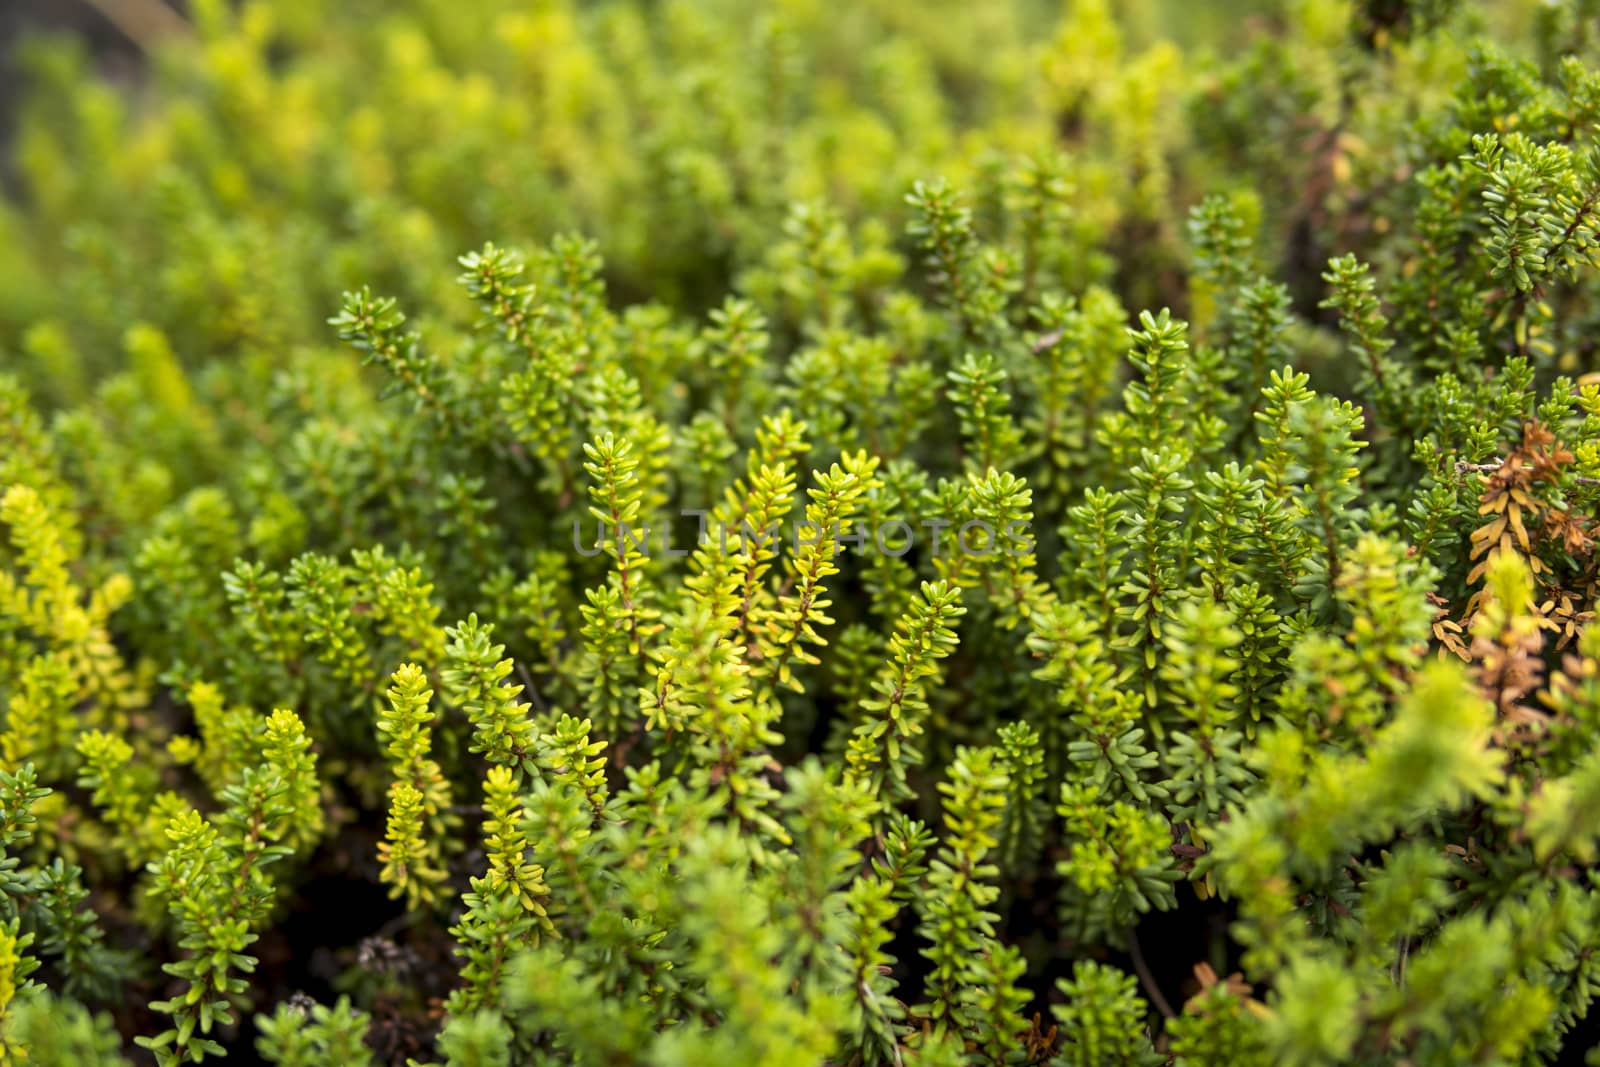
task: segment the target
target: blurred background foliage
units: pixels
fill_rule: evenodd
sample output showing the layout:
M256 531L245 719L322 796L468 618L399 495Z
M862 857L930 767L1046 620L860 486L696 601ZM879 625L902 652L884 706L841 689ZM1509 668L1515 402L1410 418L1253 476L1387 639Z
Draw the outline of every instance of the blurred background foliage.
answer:
M1101 286L1124 313L1163 307L1202 323L1216 310L1205 271L1190 270L1189 212L1207 194L1222 193L1252 239L1257 268L1287 285L1295 314L1290 354L1320 389L1349 390L1355 369L1341 355L1323 273L1331 257L1351 251L1397 279L1414 270L1418 247L1390 224L1414 216L1428 195L1414 177L1463 155L1462 129L1494 129L1559 79L1560 54L1592 55L1597 0L1178 2L1163 0L860 1L616 0L193 0L160 19L131 20L124 0L8 5L10 84L0 218L0 363L48 416L73 481L91 487L109 556L134 550L190 491L213 486L241 507L262 508L285 465L326 494L372 481L373 456L403 437L380 412L375 381L327 324L343 291L363 286L396 298L435 353L465 371L485 364L455 257L486 242L528 250L573 232L593 241L605 297L642 347L626 356L650 403L678 417L687 403L660 369L703 348L694 331L731 290L763 310L781 363L819 339L817 293L848 290L855 314L887 328L905 354L927 345L928 321L903 295L928 293L905 197L916 181L942 177L961 192L985 241L1040 264L1051 288L1073 295ZM1539 349L1545 374L1589 357L1592 316L1581 302ZM279 561L304 545L291 522L252 545ZM395 532L330 523L336 549Z
M107 372L125 365L123 334L132 321L156 325L190 368L222 352L280 362L286 350L330 340L323 323L341 290L366 282L413 305L464 311L452 258L487 239L531 247L558 232L578 230L599 242L611 295L700 309L720 298L726 277L759 274L791 202L816 201L897 234L911 182L938 173L963 186L1015 158L1065 149L1075 222L1094 257L1078 265L1086 280L1114 280L1132 306L1183 299L1174 275L1179 222L1201 192L1222 184L1262 190L1253 212L1333 217L1341 190L1362 185L1360 168L1389 166L1383 143L1458 79L1473 30L1536 53L1543 5L1529 0L1467 6L1459 33L1408 41L1415 22L1444 17L1446 4L1340 1L1177 3L1166 0L963 3L696 0L658 3L389 0L192 1L183 16L157 26L123 18L124 38L102 16L123 0L11 6L5 28L18 37L7 99L9 204L0 211L0 340L45 403L80 402ZM1315 281L1322 235L1288 226L1315 249L1273 249ZM1379 76L1406 83L1406 92L1354 91L1357 80ZM1394 53L1379 69L1356 61L1374 47ZM80 30L39 36L30 27Z

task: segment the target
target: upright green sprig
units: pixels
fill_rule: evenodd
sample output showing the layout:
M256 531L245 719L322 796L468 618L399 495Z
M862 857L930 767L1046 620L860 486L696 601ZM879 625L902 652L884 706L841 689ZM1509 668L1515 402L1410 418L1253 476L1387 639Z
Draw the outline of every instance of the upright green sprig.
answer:
M1081 477L1100 469L1099 425L1114 394L1126 344L1127 312L1110 289L1093 285L1075 301L1047 296L1035 313L1042 334L1031 345L1039 364L1033 373L1034 411L1026 421L1028 443L1044 451L1051 468L1042 473L1039 485L1054 488L1063 471Z
M253 708L228 703L221 689L209 682L199 681L189 687L186 698L193 715L196 732L194 736L178 736L169 741L168 748L177 762L191 765L213 793L219 793L246 768L260 759L265 722Z
M163 969L184 984L177 996L150 1004L153 1010L170 1016L174 1025L153 1037L138 1037L137 1044L152 1051L161 1067L171 1067L224 1053L223 1047L210 1036L216 1028L234 1023L232 1000L248 992L247 975L258 962L244 951L256 940L276 898L277 887L266 870L294 850L281 842L292 833L292 822L303 807L289 769L270 764L250 768L222 795L225 806L213 822L192 809L179 814L167 825L168 851L149 867L156 889L173 919L184 956Z
M1187 360L1188 346L1186 322L1173 318L1168 308L1157 314L1141 311L1138 330L1129 329L1132 346L1126 357L1139 373L1139 378L1129 383L1124 392L1125 411L1106 418L1100 433L1113 463L1132 464L1144 449L1175 444L1182 438L1189 414L1185 411L1189 378Z
M526 446L547 465L558 493L566 495L572 491L571 447L577 426L581 344L576 341L569 326L558 324L537 283L521 281L527 266L520 255L491 243L458 259L463 271L457 279L478 304L482 318L521 358L514 371L499 382L499 408L512 437L518 446Z
M642 550L649 535L648 528L641 519L641 494L637 478L638 460L630 443L607 434L585 446L585 468L594 482L589 489L591 504L589 511L599 524L601 534L598 544L602 551L612 559L617 591L627 627L630 650L637 655L642 647L645 634L640 631L650 615L643 601L644 590L642 573L648 560Z
M1067 782L1062 785L1057 813L1061 816L1067 855L1056 865L1062 880L1062 921L1082 937L1120 941L1146 911L1172 908L1177 903L1173 886L1184 877L1176 868L1171 850L1171 829L1163 816L1120 800L1110 802L1098 785Z
M265 720L261 746L261 760L277 778L289 813L281 837L297 852L309 850L320 838L324 830L325 820L312 742L298 716L288 709L276 709Z
M95 910L87 905L90 895L83 868L57 857L48 865L33 871L26 890L35 898L39 930L39 955L54 960L64 979L61 992L90 1001L112 999L134 970L132 953L109 946Z
M1362 370L1361 387L1377 406L1385 428L1394 431L1403 427L1410 386L1401 369L1388 355L1395 343L1388 335L1388 322L1381 309L1370 267L1351 254L1331 260L1323 277L1331 291L1322 304L1338 311L1341 327L1355 348Z
M1207 598L1185 602L1165 634L1168 655L1160 670L1170 690L1170 706L1183 718L1184 726L1171 732L1168 762L1174 769L1170 812L1176 822L1206 824L1230 805L1244 800L1244 789L1255 777L1245 764L1243 731L1230 728L1239 716L1240 687L1232 681L1241 665L1233 652L1243 638L1228 609Z
M15 918L19 911L17 899L27 890L28 880L20 871L19 847L30 842L39 823L33 808L52 791L38 785L37 773L32 764L24 764L14 771L0 770L0 916Z
M492 768L485 778L485 804L484 843L488 858L488 870L485 885L490 893L516 898L524 910L532 914L536 923L530 932L535 944L541 931L550 932L554 929L547 917L541 900L550 894L543 881L543 869L527 860L528 843L522 827L525 814L516 791L516 779L507 767Z
M1292 463L1287 473L1296 482L1300 513L1294 520L1309 544L1317 547L1309 553L1307 571L1300 584L1308 598L1325 601L1330 588L1339 584L1344 553L1360 518L1360 484L1356 456L1366 443L1359 437L1366 423L1355 405L1329 398L1318 398L1291 406L1288 415L1288 450Z
M650 639L661 628L646 577L649 561L645 551L652 531L641 515L642 492L638 476L639 463L630 442L608 433L585 445L585 469L591 477L589 513L599 525L598 548L613 564L605 585L587 591L588 603L581 606L587 657L583 666L584 683L606 722L617 723L633 710L628 699L637 693L645 678Z
M1044 784L1048 777L1040 735L1029 723L1020 721L1006 724L998 730L998 747L1001 764L1006 774L1008 794L998 835L998 855L1003 868L1013 869L1032 860L1043 846L1050 815Z
M1033 657L1044 661L1032 676L1055 687L1055 704L1038 724L1050 776L1058 777L1065 772L1067 760L1102 762L1136 798L1145 799L1150 795L1141 775L1155 765L1155 756L1141 743L1147 731L1138 726L1144 711L1144 694L1127 691L1122 673L1095 619L1076 601L1055 603L1034 615L1026 644Z
M133 748L120 738L100 731L92 731L80 737L77 748L82 763L78 784L91 792L91 799L112 831L114 844L130 864L143 864L161 853L163 846L164 820L157 810L158 781L149 766L133 763Z
M26 762L33 762L47 780L67 777L76 762L74 747L78 725L73 701L78 691L65 658L45 653L27 660L11 692L4 728L0 733L0 755L9 765L20 767Z
M1183 512L1193 483L1184 473L1189 455L1180 445L1166 445L1157 450L1145 450L1132 474L1137 488L1127 518L1127 539L1133 548L1133 560L1119 591L1123 599L1116 613L1129 628L1119 643L1132 653L1134 675L1141 680L1146 704L1153 709L1159 702L1159 667L1164 626L1183 594L1185 544L1182 524L1175 518Z
M256 1019L260 1032L255 1046L266 1061L279 1067L368 1067L372 1059L371 1052L366 1043L370 1020L366 1013L354 1009L347 997L342 996L332 1008L316 1002L307 1008L297 1004L283 1003L270 1015L263 1014Z
M1051 1062L1054 1067L1106 1067L1111 1064L1147 1067L1162 1062L1151 1041L1145 1021L1150 1011L1137 992L1135 978L1103 963L1087 960L1076 962L1071 977L1057 980L1057 988L1065 999L1051 1008L1059 1026L1058 1053Z
M550 891L544 880L544 868L528 859L528 840L522 825L527 815L518 792L518 778L509 767L495 765L484 777L484 847L489 860L486 874L471 878L471 889L461 897L466 910L451 931L457 942L457 955L463 959L462 984L450 996L445 1008L452 1018L465 1018L498 1002L510 959L519 948L537 945L543 937L555 936L555 928L546 909Z
M926 1000L914 1009L915 1016L926 1019L936 1036L946 1032L962 1033L975 1022L975 1015L960 994L984 954L998 949L994 937L998 915L990 909L1001 892L993 883L1000 870L988 859L995 846L1006 800L1007 776L993 748L958 750L945 780L937 786L944 799L945 839L930 866L926 889L918 898L919 931L929 945L922 950L931 967L926 983Z
M295 611L306 643L317 649L317 657L339 681L352 689L363 689L370 685L373 673L372 657L358 622L356 607L359 602L351 583L353 575L333 557L319 553L304 553L291 562L284 582L288 603Z
M767 367L766 357L770 341L767 321L758 308L746 299L730 298L722 306L711 311L704 338L710 369L716 376L712 387L721 398L723 424L731 433L748 420L741 417L745 412L761 410L762 390L761 376Z
M991 471L1004 471L1015 462L1021 447L1021 433L1009 411L1010 394L1006 387L1007 376L991 355L968 353L947 375L950 385L946 395L958 416L964 448L964 461L975 477Z
M536 727L530 716L530 705L517 699L525 687L504 681L513 671L513 660L501 657L505 646L492 642L493 625L480 623L476 614L471 614L466 620L446 630L448 641L440 677L447 698L465 711L475 731L468 750L482 755L492 763L520 769L532 755Z
M909 770L922 764L924 756L916 739L922 734L928 712L927 683L938 675L938 662L953 653L959 640L952 624L964 613L960 590L944 582L924 583L890 639L890 659L872 683L872 696L861 701L863 720L853 732L846 755L849 779L866 784L874 795L891 802L914 797L908 778Z
M39 961L27 953L34 939L34 934L20 930L20 919L14 917L0 921L0 1054L4 1054L8 1060L19 1059L27 1055L27 1045L13 1038L15 1004L20 994L25 997L34 990L29 976L39 968Z
M986 576L986 592L999 609L1002 625L1009 629L1019 626L1050 600L1050 591L1037 576L1036 537L1033 531L1033 493L1025 480L1011 473L991 469L983 478L970 474L971 512L983 534L972 547Z
M1213 342L1222 347L1228 346L1233 328L1234 301L1254 268L1253 244L1244 221L1233 203L1225 196L1213 193L1191 209L1187 222L1188 236L1194 249L1193 260L1197 278L1204 284L1206 296L1217 305L1213 320Z
M761 616L758 643L759 657L752 665L752 676L766 687L804 690L794 673L794 664L816 664L821 661L805 647L827 643L816 630L834 621L826 612L833 602L827 597L826 580L840 571L836 561L852 520L860 509L864 496L874 487L879 459L861 452L846 455L826 472L814 472L816 485L809 489L803 529L795 534L799 549L786 560L786 593L781 594L775 607Z
M917 182L905 199L915 213L907 229L924 253L931 280L945 304L957 318L961 340L969 342L998 340L1004 332L1003 312L1006 294L985 269L985 253L979 248L971 211L949 184L942 179L929 183Z
M88 701L88 724L105 728L122 727L126 708L144 703L145 696L112 639L108 620L130 598L133 586L125 574L113 570L95 587L86 589L72 573L81 539L73 517L30 485L18 483L7 486L0 496L0 523L10 528L11 565L0 566L0 623L9 635L20 628L29 638L26 645L11 637L0 648L0 664L17 673L24 668L23 652L49 649L66 662L81 699Z
M450 786L437 762L431 758L431 723L436 717L428 706L434 692L427 685L427 676L418 665L408 663L395 670L387 697L387 707L379 712L377 730L384 743L393 779L390 786L385 841L378 846L382 880L390 885L391 896L405 895L408 908L436 903L446 872L441 848L450 804Z
M440 361L424 349L420 335L413 331L403 329L406 319L394 297L374 297L369 288L344 293L340 313L328 320L340 338L363 353L363 362L376 364L391 376L390 393L407 395L415 409L426 413L453 430L458 419L452 405L453 385Z
M852 884L845 897L846 915L842 947L849 957L851 988L856 991L855 1008L856 1018L850 1029L852 1039L867 1064L891 1063L902 1057L900 1032L905 1016L904 1006L892 995L896 984L891 976L897 959L886 950L892 936L891 924L901 909L893 900L894 883L882 878L861 878Z
M606 778L607 758L603 755L608 743L604 740L592 740L593 725L590 720L563 715L548 732L542 734L539 740L538 763L542 774L563 787L580 791L587 797L597 818L604 812L609 796L609 789Z

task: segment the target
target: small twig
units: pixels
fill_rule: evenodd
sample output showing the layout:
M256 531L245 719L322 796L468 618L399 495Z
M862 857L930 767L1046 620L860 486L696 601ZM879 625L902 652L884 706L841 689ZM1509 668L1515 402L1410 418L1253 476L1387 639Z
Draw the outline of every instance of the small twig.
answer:
M1149 998L1166 1020L1176 1019L1176 1015L1160 990L1143 957L1136 934L1130 931L1129 936L1130 956L1136 972Z
M1394 967L1392 978L1400 989L1404 989L1406 973L1406 966L1408 959L1410 944L1410 935L1402 935L1399 941L1397 957Z
M1030 347L1030 351L1034 354L1039 354L1051 348L1060 342L1064 336L1064 331L1057 329L1040 336Z
M87 4L118 29L121 33L142 50L148 52L163 38L188 35L192 27L180 14L161 0L84 0Z
M881 1017L885 1014L879 1004L878 1000L867 981L863 980L859 984L859 988ZM899 1042L896 1037L893 1044L893 1056L896 1067L904 1067Z
M1473 473L1492 473L1500 470L1503 465L1503 459L1488 463L1477 464L1460 461L1454 466L1458 474ZM1567 475L1571 480L1577 484L1593 486L1600 486L1600 478L1580 475Z

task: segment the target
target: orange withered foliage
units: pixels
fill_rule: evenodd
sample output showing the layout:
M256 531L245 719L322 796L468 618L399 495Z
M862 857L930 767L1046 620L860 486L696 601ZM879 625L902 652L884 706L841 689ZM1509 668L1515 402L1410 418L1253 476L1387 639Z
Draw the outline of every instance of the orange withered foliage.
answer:
M1463 634L1463 625L1450 617L1449 602L1437 594L1430 591L1427 595L1428 601L1436 610L1431 623L1432 635L1442 648L1464 661L1468 661L1470 656Z
M1475 634L1470 647L1472 671L1485 695L1495 703L1500 719L1496 738L1503 747L1525 749L1533 747L1548 725L1549 715L1523 701L1541 687L1545 671L1543 656L1543 617L1524 615L1507 619L1505 625L1486 632Z
M1488 473L1478 513L1493 517L1471 533L1471 558L1479 561L1467 578L1470 584L1480 581L1494 551L1516 552L1525 558L1536 578L1548 570L1535 551L1535 537L1528 532L1532 524L1541 543L1558 543L1566 553L1576 556L1591 554L1593 545L1586 517L1573 515L1566 507L1538 498L1535 487L1557 483L1564 467L1573 463L1576 457L1537 420L1525 424L1522 443Z
M1200 1010L1203 996L1219 983L1224 985L1229 994L1249 1000L1253 989L1240 972L1234 972L1222 979L1212 966L1204 962L1193 965L1194 977L1200 988L1200 992L1190 998L1184 1005L1185 1011Z
M1490 518L1470 534L1470 558L1477 562L1467 577L1470 584L1480 584L1493 560L1502 553L1515 554L1527 564L1540 594L1535 614L1541 628L1558 633L1557 648L1565 648L1592 618L1597 582L1593 571L1594 543L1591 516L1576 513L1549 489L1557 485L1576 456L1537 420L1524 424L1522 443L1497 463L1465 468L1483 472L1485 483L1478 513ZM1484 589L1480 588L1471 597L1459 624L1436 618L1433 632L1443 647L1467 660L1461 637L1462 628L1470 628L1482 604ZM1574 588L1551 568L1547 554L1557 551L1580 561L1584 569Z
M1585 584L1585 591L1580 595L1564 589L1556 591L1553 596L1541 603L1539 610L1558 634L1557 649L1564 649L1583 632L1583 628L1595 617L1594 605L1596 596L1600 591L1593 576Z
M1046 1024L1041 1014L1036 1011L1032 1016L1028 1032L1023 1037L1025 1055L1027 1063L1044 1063L1055 1054L1059 1028L1055 1023Z

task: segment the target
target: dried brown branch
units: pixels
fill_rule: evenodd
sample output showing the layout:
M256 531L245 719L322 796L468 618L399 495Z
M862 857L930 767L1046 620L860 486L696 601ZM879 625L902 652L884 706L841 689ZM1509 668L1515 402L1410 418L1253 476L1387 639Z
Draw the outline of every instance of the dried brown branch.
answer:
M84 0L87 4L99 13L140 49L148 52L164 38L184 36L192 32L192 27L180 14L161 0Z

